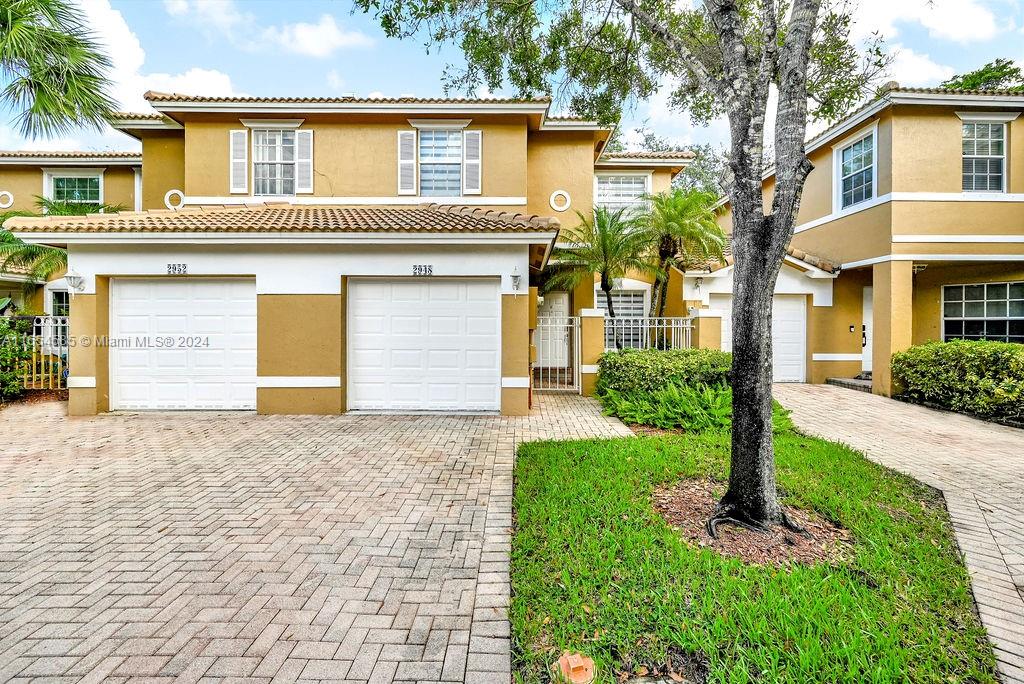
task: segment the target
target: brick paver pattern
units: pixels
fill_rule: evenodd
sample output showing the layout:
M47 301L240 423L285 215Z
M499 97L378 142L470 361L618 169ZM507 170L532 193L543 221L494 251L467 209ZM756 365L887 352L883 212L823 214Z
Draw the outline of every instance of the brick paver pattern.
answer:
M580 397L547 395L530 417L349 415L330 417L257 416L249 414L158 413L68 419L61 403L14 405L0 411L0 681L21 678L60 678L64 681L125 681L130 678L200 679L502 682L510 682L510 637L507 616L513 458L518 441L630 435L621 423L601 415L595 402Z
M802 431L848 444L879 463L905 473L943 492L959 545L964 553L981 619L994 646L1000 672L1005 683L1024 683L1024 431L992 424L958 414L937 411L865 393L823 385L775 385L775 397L792 412L795 423Z

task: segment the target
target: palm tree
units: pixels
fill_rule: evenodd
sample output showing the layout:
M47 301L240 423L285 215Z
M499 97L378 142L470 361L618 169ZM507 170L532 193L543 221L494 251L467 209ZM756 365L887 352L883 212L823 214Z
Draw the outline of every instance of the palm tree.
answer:
M599 206L595 211L592 219L577 211L580 222L578 226L561 230L560 236L561 246L556 248L548 269L544 290L561 289L573 289L599 275L600 289L604 292L608 314L611 318L615 317L611 293L615 279L624 277L629 272L653 274L658 270L653 261L653 248L649 233L643 230L637 221L624 215L625 209L612 211Z
M26 270L30 279L25 288L29 290L35 287L38 281L46 281L54 274L67 269L67 253L65 249L35 244L26 243L15 236L7 229L0 229L0 273L14 268ZM51 200L37 196L37 205L43 214L53 216L74 216L100 212L106 213L122 211L121 205L98 205L94 203L81 203ZM25 211L10 211L0 215L0 225L9 218L16 216L29 216L38 215Z
M650 315L659 317L664 314L669 271L673 266L683 271L688 266L714 259L723 259L727 237L717 223L713 207L717 199L713 193L677 188L671 191L649 197L650 208L640 219L652 242L656 244L659 268L652 297Z
M111 64L81 20L82 9L67 0L4 0L0 6L0 103L20 111L17 119L20 131L28 137L49 136L66 133L80 124L100 128L115 108L115 103L108 93L109 83L107 76Z

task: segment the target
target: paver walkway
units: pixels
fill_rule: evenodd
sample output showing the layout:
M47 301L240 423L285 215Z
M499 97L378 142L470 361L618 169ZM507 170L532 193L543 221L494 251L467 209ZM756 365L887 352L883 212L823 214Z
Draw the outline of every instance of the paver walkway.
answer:
M513 457L517 441L631 434L620 422L601 416L595 402L578 397L548 395L530 417L462 416L376 416L294 417L241 414L161 413L67 419L60 404L14 405L0 412L0 680L57 676L66 681L126 681L129 677L207 679L510 682L510 656L507 605Z
M775 397L792 412L795 423L802 431L848 444L879 463L908 474L943 491L959 544L965 556L980 614L993 643L1003 682L1024 682L1024 432L948 412L937 411L865 393L823 385L775 385Z

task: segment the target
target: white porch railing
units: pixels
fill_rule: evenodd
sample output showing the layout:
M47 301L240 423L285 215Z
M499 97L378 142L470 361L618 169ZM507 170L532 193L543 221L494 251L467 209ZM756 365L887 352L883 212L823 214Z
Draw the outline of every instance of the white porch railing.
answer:
M605 316L605 350L612 350L629 348L636 349L686 349L691 347L692 318L676 317L619 317L613 318Z
M37 316L32 318L32 333L21 338L31 356L23 363L22 378L23 388L31 390L43 390L66 389L66 382L69 346L68 316Z

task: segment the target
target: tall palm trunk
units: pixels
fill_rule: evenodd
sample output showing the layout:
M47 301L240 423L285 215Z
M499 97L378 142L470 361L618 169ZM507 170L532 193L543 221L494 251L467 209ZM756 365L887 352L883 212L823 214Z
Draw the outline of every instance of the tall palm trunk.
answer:
M615 315L611 293L613 286L612 281L602 274L600 287L605 296L606 306L609 318L615 320ZM621 350L622 348L618 327L613 322L612 326L615 345L617 350Z

